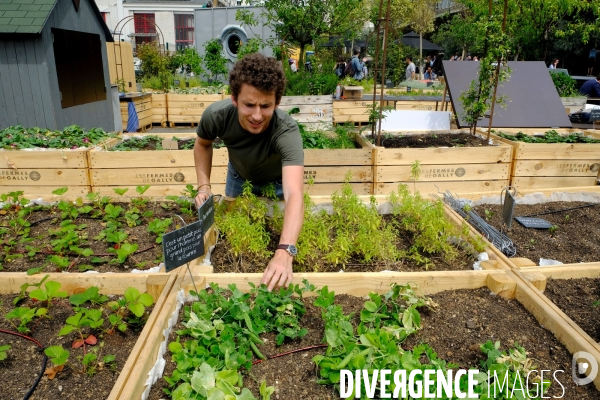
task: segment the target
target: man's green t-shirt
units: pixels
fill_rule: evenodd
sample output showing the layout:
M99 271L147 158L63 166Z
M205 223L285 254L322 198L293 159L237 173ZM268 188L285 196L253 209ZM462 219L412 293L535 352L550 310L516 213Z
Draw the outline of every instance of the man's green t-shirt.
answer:
M258 185L282 179L282 166L304 165L304 156L301 136L296 121L286 113L278 109L274 113L267 130L260 134L253 134L243 129L239 122L237 109L229 98L212 104L204 112L197 129L197 134L200 138L212 141L218 137L222 139L228 150L230 163L242 178Z

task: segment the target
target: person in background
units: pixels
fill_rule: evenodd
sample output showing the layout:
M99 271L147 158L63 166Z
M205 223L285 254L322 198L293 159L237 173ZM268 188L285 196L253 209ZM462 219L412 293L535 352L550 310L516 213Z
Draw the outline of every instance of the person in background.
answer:
M442 75L442 69L441 65L443 56L443 52L438 54L434 55L432 61L432 71L436 77L438 77Z
M363 57L362 62L360 61L359 60L360 49L356 46L353 50L353 55L350 62L351 62L352 68L354 72L353 80L354 79L358 81L360 81L364 78L363 71L364 63L367 61L366 57Z
M595 66L596 60L597 51L594 46L589 52L588 61L588 65L587 76L593 76L593 70Z
M211 174L213 154L213 141L218 137L227 145L229 161L227 172L225 194L230 197L242 195L244 182L251 181L253 193L259 195L265 185L274 187L278 198L285 200L283 226L277 247L273 257L266 267L260 283L265 283L269 290L289 285L293 277L292 261L297 252L296 244L303 224L304 212L303 190L304 174L304 156L301 136L297 122L284 111L278 109L286 84L286 78L281 65L275 58L267 57L260 53L247 55L235 64L229 75L231 98L213 103L205 109L198 125L196 142L193 150L198 187L198 194L194 200L198 207L211 196Z
M473 56L473 61L479 61L477 56Z
M412 61L412 57L407 55L406 60L407 65L408 63L405 73L405 81L414 80L416 71L416 67L414 63Z
M425 71L426 71L424 75L424 79L428 80L432 80L435 79L435 76L432 71L432 67L430 65L426 65L426 67Z
M297 72L297 70L298 70L296 65L294 59L290 58L289 60L290 68L292 72Z
M579 90L580 93L591 98L600 98L600 75L599 75L594 79L592 79L585 82Z
M344 58L343 56L339 56L336 64L333 69L334 73L338 76L338 79L344 79L345 77L346 61L345 63Z
M556 69L558 67L559 59L555 58L549 66L549 69Z

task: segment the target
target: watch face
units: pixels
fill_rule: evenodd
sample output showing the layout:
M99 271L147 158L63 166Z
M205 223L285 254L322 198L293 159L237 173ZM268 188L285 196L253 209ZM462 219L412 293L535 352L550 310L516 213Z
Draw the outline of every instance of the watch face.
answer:
M298 251L297 252L297 247L293 245L289 245L287 249L291 256L296 256Z

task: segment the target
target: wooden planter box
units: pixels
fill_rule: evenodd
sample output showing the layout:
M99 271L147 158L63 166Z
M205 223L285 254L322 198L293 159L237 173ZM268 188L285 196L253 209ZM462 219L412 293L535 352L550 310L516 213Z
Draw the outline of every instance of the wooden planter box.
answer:
M90 156L90 171L92 190L105 195L114 194L113 187L130 188L126 196L138 196L134 188L139 185L152 185L145 195L160 197L180 194L187 184L197 185L196 171L194 165L193 150L162 150L160 151L138 151L134 152L124 151L91 151ZM305 150L305 180L314 179L314 185L305 187L311 195L328 195L340 189L348 172L352 172L351 182L356 193L361 194L370 194L372 190L372 146L361 137L356 137L362 149L314 150ZM225 193L225 187L228 159L227 148L213 149L211 180L213 193ZM195 137L195 134L178 134L177 137Z
M228 97L228 95L218 94L201 95L191 94L173 94L169 93L165 95L166 99L166 104L168 108L166 111L168 121L171 127L173 127L175 123L196 124L200 121L202 114L207 107L215 102L222 100Z
M494 139L513 147L513 164L511 172L511 185L519 190L534 189L591 186L596 185L600 168L600 143L528 143L512 141L493 135ZM510 134L514 134L519 131L529 134L543 133L550 129L534 129L512 130L502 129L501 131ZM581 132L581 130L563 129L557 129L559 133ZM591 133L587 130L586 134L595 138L600 138L600 135Z
M506 144L496 141L496 146L476 147L430 148L392 148L376 147L374 158L374 194L388 194L396 189L399 183L407 184L410 190L418 190L422 195L435 194L449 190L453 193L500 191L509 184L509 177L512 158L512 148ZM420 163L420 178L414 183L411 179L411 166L417 159ZM463 131L450 131L457 134Z
M53 195L52 191L61 187L68 187L68 191L60 198L67 199L74 199L85 196L90 190L90 186L88 154L92 149L82 149L22 150L1 150L0 155L2 162L0 169L0 193L7 193L15 191L24 191L25 198L43 198L49 201L56 200L60 196ZM108 146L118 142L118 139L114 138L96 146Z
M298 122L306 127L304 128L311 130L320 129L322 130L331 129L333 122L333 100L332 96L326 95L324 96L283 96L279 108L280 109L287 112L295 108L299 108L299 113L290 115Z
M166 312L170 305L169 301L172 299L172 290L174 286L179 287L182 278L176 274L132 274L126 279L116 274L67 274L55 273L47 279L61 283L61 289L69 294L80 293L92 286L97 286L102 294L115 294L122 295L128 287L134 287L141 292L146 292L152 296L155 302L154 308L127 360L108 398L109 400L125 399L129 400L135 398L129 396L129 392L143 386L147 373L142 374L141 370L152 367L158 353L148 351L159 346L162 340L162 332L168 319ZM19 293L21 284L39 282L44 275L28 276L24 273L1 273L4 279L0 280L0 294Z
M166 127L168 122L167 113L167 105L166 94L162 93L151 93L151 103L152 113L151 122L154 124L159 124L163 127Z
M369 122L369 109L372 104L372 100L359 100L350 99L346 100L333 100L333 123L338 124L350 122L352 123L356 122L365 124ZM394 107L394 101L384 101L382 105ZM375 103L379 106L379 100Z
M152 123L152 95L148 94L129 94L125 97L120 97L120 106L123 130L126 129L128 122L128 103L133 102L135 106L139 122L139 126L138 131L144 132L148 129L151 129Z
M397 100L395 110L408 110L431 111L449 111L454 114L454 111L451 102L436 101L430 100Z

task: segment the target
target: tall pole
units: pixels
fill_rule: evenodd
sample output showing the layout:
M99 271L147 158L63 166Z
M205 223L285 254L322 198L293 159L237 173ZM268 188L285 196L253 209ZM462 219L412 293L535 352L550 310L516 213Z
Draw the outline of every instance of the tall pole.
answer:
M494 88L491 107L488 127L487 134L487 140L489 141L491 133L492 123L494 114L494 110L496 102L497 91L499 79L500 65L503 56L499 55L495 71L494 80ZM502 33L505 33L507 17L507 6L508 0L504 0L503 18L502 29Z
M390 12L390 6L391 0L387 0L386 13L385 12L386 18L382 18L384 0L380 0L378 16L376 28L375 28L377 32L375 44L376 48L373 72L374 74L374 86L375 86L371 110L374 114L376 105L377 93L376 87L377 83L377 72L381 72L381 79L382 85L379 103L379 111L376 122L374 121L378 126L376 145L380 147L381 135L381 115L383 103L383 99L385 80L386 45L387 45L386 35L388 28L388 24ZM381 69L378 67L379 63L380 45L380 35L382 22L385 22L383 28L383 43L382 50L383 57ZM372 128L372 136L375 137L375 126L373 123Z
M383 107L383 101L385 82L385 70L387 49L388 35L388 24L390 16L390 8L391 0L387 0L386 15L384 25L383 46L383 58L381 72L381 91L379 107L378 120L378 128L377 141L378 145L380 144L381 134L381 123ZM375 86L376 85L376 81L374 81ZM374 94L376 91L374 89Z

